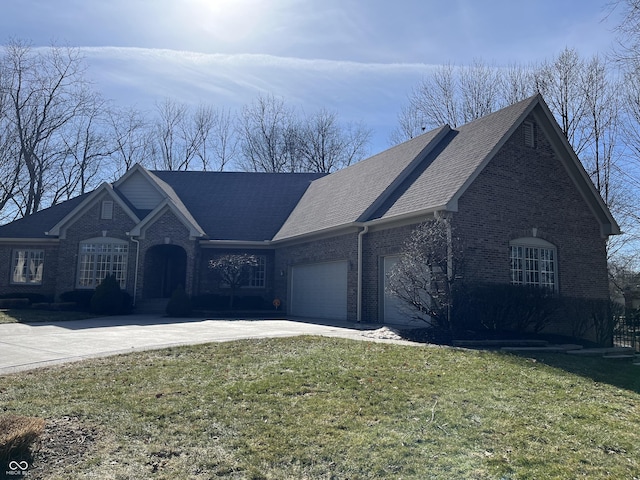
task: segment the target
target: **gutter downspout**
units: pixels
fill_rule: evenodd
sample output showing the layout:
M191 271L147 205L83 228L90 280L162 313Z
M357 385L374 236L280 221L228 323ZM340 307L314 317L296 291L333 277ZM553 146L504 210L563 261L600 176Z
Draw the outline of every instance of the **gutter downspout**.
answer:
M357 285L357 322L361 324L362 318L362 291L363 275L362 268L363 262L362 258L363 244L363 236L367 233L369 229L368 225L364 225L362 230L358 233L358 250L357 254L358 258Z
M134 277L133 296L133 300L132 305L134 308L136 304L137 288L138 273L139 261L139 240L134 238L130 236L131 241L136 243L136 255L135 266Z

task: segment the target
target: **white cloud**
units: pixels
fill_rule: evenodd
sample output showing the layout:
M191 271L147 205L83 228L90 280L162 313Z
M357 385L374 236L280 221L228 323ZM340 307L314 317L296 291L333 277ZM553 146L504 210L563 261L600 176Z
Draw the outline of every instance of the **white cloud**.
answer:
M262 92L282 97L296 107L309 111L322 107L336 110L345 121L361 121L376 131L376 147L384 147L390 131L394 128L397 114L412 86L418 82L429 66L424 64L383 64L325 60L313 60L250 54L207 54L169 50L113 47L86 47L82 49L89 65L89 74L102 94L120 104L151 108L155 101L168 97L188 103L209 103L234 109L251 102Z

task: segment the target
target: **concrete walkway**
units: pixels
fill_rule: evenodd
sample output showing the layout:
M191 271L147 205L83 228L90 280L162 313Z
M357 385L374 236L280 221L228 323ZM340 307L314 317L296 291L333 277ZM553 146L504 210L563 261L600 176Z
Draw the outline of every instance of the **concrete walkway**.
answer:
M367 340L373 339L363 335L364 331L353 324L325 324L317 322L286 320L223 320L166 318L156 315L131 315L115 317L104 317L78 321L24 324L20 323L0 324L0 375L51 365L129 352L163 348L173 346L255 338L288 337L302 335L316 335Z

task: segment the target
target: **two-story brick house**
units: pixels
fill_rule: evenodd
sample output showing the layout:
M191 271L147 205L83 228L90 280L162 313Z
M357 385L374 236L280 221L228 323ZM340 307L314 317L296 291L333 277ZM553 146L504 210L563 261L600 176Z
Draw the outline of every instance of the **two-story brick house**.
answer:
M270 300L278 297L288 315L370 322L402 321L385 289L385 272L394 264L411 229L436 215L447 215L465 245L465 280L486 282L536 284L555 290L561 297L608 298L606 239L620 230L541 97L537 95L456 129L443 126L332 174L276 174L237 172L183 172L149 171L138 164L113 184L104 184L95 191L0 227L0 293L37 292L55 296L72 289L92 289L110 271L138 302L147 298L167 297L179 283L192 295L220 291L207 265L210 259L226 252L253 253L260 259L245 292Z

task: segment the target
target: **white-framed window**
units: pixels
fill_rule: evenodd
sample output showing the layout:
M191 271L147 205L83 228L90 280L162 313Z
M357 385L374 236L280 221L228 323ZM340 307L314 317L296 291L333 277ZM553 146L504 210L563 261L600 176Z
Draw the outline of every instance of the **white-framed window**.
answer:
M242 270L242 280L241 288L264 288L266 284L266 257L262 255L251 255L257 259L257 266L243 267L248 269L248 271ZM229 283L223 281L220 285L221 288L228 288L230 287Z
M251 267L251 272L248 283L247 287L260 288L265 288L266 266L266 256L256 256L258 264L254 267Z
M13 251L11 283L17 284L42 285L44 261L44 250L38 249L21 249Z
M511 283L515 285L528 285L541 287L555 292L557 289L557 252L554 245L544 240L537 238L522 238L510 242L510 261Z
M106 219L110 220L113 219L113 201L105 201L107 200L101 202L101 219Z
M126 282L128 251L128 243L122 240L104 237L82 241L79 246L77 288L94 288L109 274L114 275L121 288L125 288Z

